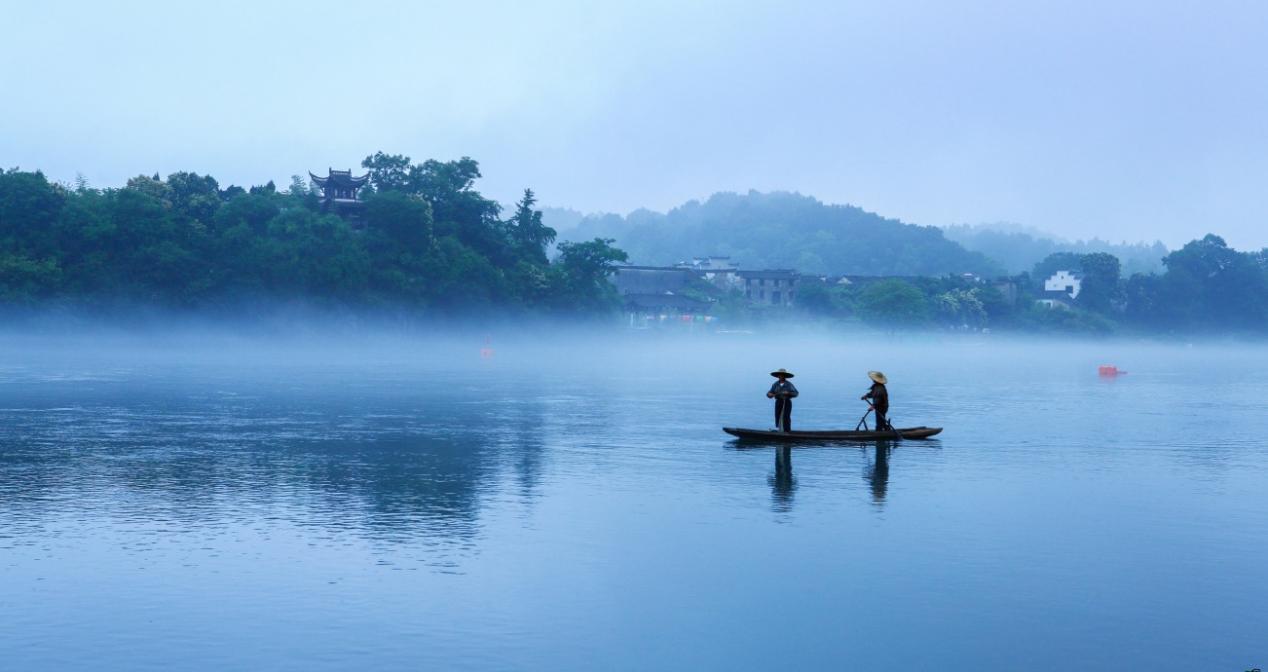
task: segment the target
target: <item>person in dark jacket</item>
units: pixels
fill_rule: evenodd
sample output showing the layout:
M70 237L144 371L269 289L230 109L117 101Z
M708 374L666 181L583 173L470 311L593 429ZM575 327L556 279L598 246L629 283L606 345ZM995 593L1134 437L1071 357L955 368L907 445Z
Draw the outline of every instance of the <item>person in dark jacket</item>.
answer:
M769 374L779 379L771 387L766 396L775 399L775 415L776 429L786 432L791 431L791 421L792 399L798 396L798 391L789 380L795 375L782 368Z
M874 382L868 392L860 398L868 402L876 413L876 431L883 431L891 428L887 419L887 415L889 406L887 388L887 377L879 371L870 371L867 376Z

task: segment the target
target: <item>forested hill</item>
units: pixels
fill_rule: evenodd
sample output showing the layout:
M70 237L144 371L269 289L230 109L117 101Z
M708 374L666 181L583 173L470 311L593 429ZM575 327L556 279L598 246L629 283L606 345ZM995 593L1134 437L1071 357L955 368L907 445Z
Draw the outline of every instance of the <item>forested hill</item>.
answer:
M611 238L638 264L669 264L702 255L730 256L735 264L749 268L794 268L804 273L914 276L969 272L988 274L1003 272L998 264L947 239L940 228L908 224L847 205L828 205L808 196L784 192L762 193L751 191L746 194L717 193L704 202L692 201L665 214L640 210L623 217L616 215L589 216L560 237L572 240Z
M1112 243L1098 239L1071 241L1047 236L1040 232L1012 225L958 225L945 228L945 236L972 251L980 252L1002 264L1008 273L1018 273L1031 270L1033 266L1052 254L1061 253L1088 254L1102 252L1112 254L1120 260L1126 277L1136 273L1161 273L1163 269L1162 259L1168 254L1168 250L1161 242L1145 243Z
M475 189L481 174L475 160L412 162L407 156L377 153L362 161L369 177L359 196L364 217L347 219L331 212L306 181L296 176L288 190L279 191L273 183L247 188L220 185L213 177L189 172L134 177L121 187L100 189L51 183L40 171L0 170L0 308L52 304L97 307L137 304L197 308L300 302L356 308L403 308L423 314L492 311L565 315L605 314L621 304L607 277L625 254L602 241L562 243L547 257L556 233L544 224L533 193L528 190L510 213Z

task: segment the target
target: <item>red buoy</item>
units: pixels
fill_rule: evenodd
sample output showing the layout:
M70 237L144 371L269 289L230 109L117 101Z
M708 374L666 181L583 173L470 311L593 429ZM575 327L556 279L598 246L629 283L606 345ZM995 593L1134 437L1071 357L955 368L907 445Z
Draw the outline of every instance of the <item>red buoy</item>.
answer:
M1098 367L1098 374L1103 377L1115 377L1119 375L1126 375L1127 371L1120 370L1114 365L1102 365Z

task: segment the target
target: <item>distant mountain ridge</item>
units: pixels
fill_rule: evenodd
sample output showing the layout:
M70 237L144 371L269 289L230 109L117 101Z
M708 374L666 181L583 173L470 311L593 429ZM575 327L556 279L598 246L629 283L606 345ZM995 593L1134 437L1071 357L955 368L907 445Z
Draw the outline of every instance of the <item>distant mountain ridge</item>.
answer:
M738 266L750 268L791 268L809 274L894 275L941 275L970 272L986 275L1001 273L1004 266L947 238L941 228L904 223L849 205L831 205L798 193L749 191L745 194L718 192L703 202L693 200L664 214L641 209L626 215L588 215L572 227L561 226L560 239L578 241L598 237L615 239L615 245L628 253L633 263L667 265L702 255L729 256Z
M1145 243L1113 243L1099 239L1071 241L1054 236L1034 228L1009 223L954 225L944 228L945 236L971 251L979 252L1000 263L1007 272L1015 274L1032 269L1036 264L1052 254L1062 252L1081 254L1104 252L1112 254L1121 261L1124 277L1139 273L1160 273L1164 270L1161 259L1170 252L1161 242Z

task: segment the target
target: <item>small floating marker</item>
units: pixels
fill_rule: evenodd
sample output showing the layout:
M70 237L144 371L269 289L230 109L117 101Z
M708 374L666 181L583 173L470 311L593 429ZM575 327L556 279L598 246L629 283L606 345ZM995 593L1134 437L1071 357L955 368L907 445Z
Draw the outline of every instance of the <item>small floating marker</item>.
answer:
M1112 378L1121 375L1126 375L1128 371L1120 370L1114 365L1102 365L1098 367L1098 375L1102 377L1107 377Z
M483 359L491 359L494 355L494 351L491 345L491 338L486 336L485 342L484 346L480 350L480 357Z

